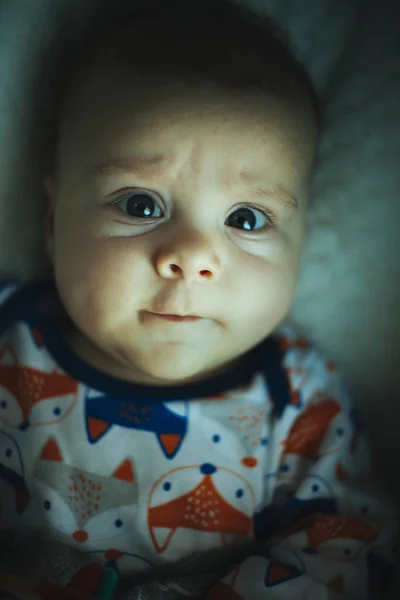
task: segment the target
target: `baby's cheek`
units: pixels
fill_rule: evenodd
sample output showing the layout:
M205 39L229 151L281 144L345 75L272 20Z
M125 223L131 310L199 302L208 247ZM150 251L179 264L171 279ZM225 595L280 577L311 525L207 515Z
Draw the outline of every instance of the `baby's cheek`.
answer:
M56 271L57 275L59 291L70 314L77 322L84 318L87 324L92 323L93 327L97 327L111 319L118 319L118 315L122 315L130 308L144 304L143 292L154 289L149 280L149 269L142 257L129 246L129 240L110 239L78 239L76 245L64 246Z
M254 311L254 314L259 313L261 317L265 312L269 315L276 311L279 313L287 308L291 302L295 287L295 275L292 269L282 262L262 264L259 269L249 273L246 289L251 300L259 309Z

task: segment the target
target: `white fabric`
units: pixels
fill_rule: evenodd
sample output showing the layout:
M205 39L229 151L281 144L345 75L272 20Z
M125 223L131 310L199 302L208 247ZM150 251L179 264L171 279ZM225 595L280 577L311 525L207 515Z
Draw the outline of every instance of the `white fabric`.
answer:
M278 329L279 355L260 353L260 370L252 373L250 380L220 393L201 394L201 385L179 400L172 388L142 388L133 384L124 384L112 378L107 383L65 348L55 321L38 318L38 300L25 288L23 300L15 300L14 287L0 288L0 491L1 504L0 529L36 530L86 554L88 561L115 562L120 573L133 575L190 557L195 552L224 548L228 555L232 544L259 538L268 549L268 559L252 555L218 584L210 599L234 596L243 600L336 598L372 599L372 581L387 577L381 567L392 562L397 517L395 508L373 481L365 440L340 372L287 326ZM267 368L282 357L282 373L279 366ZM160 394L170 392L167 401L161 402ZM8 317L13 304L17 317Z

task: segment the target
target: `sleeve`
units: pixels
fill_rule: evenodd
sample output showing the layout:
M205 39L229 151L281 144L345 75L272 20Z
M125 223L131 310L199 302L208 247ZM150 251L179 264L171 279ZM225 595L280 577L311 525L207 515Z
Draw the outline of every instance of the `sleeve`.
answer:
M0 309L7 300L22 284L22 282L16 279L0 279Z
M24 288L24 284L21 280L15 279L0 279L0 337L13 321L15 317L15 304L14 300L20 289Z
M384 589L390 582L397 531L397 517L395 504L372 479L368 450L360 424L340 375L333 364L325 360L314 350L302 351L293 347L285 355L284 366L290 383L292 401L284 410L280 418L271 419L268 450L269 471L265 476L265 506L255 517L255 536L259 541L256 553L245 560L211 589L205 600L331 600L383 598Z

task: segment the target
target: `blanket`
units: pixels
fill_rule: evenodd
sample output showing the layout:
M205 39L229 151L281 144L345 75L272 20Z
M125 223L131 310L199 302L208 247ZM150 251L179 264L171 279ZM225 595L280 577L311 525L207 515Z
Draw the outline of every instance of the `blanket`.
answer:
M132 577L120 578L115 600L180 600L186 598L204 598L212 585L247 557L262 550L260 542L251 541L226 549L218 549L204 553L196 553L185 560L155 568L148 572ZM3 534L0 549L0 571L14 575L34 584L41 580L45 580L65 586L73 576L88 560L85 554L54 540L49 540L39 533L30 533L12 532ZM0 591L0 600L4 599Z

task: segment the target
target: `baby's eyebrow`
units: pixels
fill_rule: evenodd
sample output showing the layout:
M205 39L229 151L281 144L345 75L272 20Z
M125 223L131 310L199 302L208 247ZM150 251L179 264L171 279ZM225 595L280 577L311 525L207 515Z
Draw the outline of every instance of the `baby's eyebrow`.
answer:
M280 185L268 187L268 186L259 185L255 187L249 187L248 191L248 195L256 199L266 199L264 198L275 200L284 205L284 207L288 208L292 210L299 210L299 203L296 197Z
M116 158L106 162L101 162L90 169L90 174L97 178L119 175L123 173L127 173L136 174L144 176L148 176L166 168L171 163L171 159L168 157L160 155L156 155L148 158L141 157L123 158Z
M102 162L96 165L89 170L90 174L96 179L119 176L124 173L139 175L145 177L160 174L160 171L167 169L169 165L174 162L172 158L164 155L157 155L150 157L134 157L116 158L106 162ZM243 170L238 173L240 185L246 189L246 195L260 200L265 199L269 199L277 201L285 207L294 210L298 210L299 204L297 198L280 184L268 186L260 182L260 177L253 176L250 172ZM239 180L236 178L235 183Z
M297 211L299 208L299 202L295 195L289 191L278 181L277 181L266 184L266 178L263 173L258 170L254 171L243 166L236 174L236 181L239 181L241 185L245 187L247 195L260 200L267 199L274 200L281 204L288 209Z

